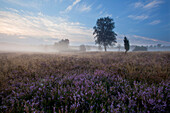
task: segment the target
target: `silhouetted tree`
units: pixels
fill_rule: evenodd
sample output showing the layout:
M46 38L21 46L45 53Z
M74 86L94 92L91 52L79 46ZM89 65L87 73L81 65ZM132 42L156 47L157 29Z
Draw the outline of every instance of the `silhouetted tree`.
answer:
M80 51L85 52L86 50L86 49L85 45L80 45Z
M147 47L143 46L137 46L132 50L135 51L147 51Z
M62 40L58 42L58 44L66 48L68 48L69 42L69 40L67 39L62 39Z
M159 49L162 45L161 44L157 44L157 46Z
M54 45L59 48L62 49L60 48L64 49L68 49L69 44L69 40L67 39L64 39L60 40L60 41L55 43Z
M95 35L94 39L95 38L96 39L95 42L96 44L103 45L105 50L106 51L107 51L107 47L110 46L112 46L115 42L116 44L116 38L117 34L112 30L115 28L114 24L113 19L112 19L109 17L103 17L105 18L101 18L97 20L96 24L97 25L93 27L94 30L93 35Z
M126 37L125 35L124 40L124 46L126 51L125 52L126 54L129 49L130 48L129 41Z

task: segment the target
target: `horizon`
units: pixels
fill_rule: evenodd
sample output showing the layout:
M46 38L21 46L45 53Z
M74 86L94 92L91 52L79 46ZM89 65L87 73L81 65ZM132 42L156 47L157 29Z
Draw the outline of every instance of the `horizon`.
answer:
M52 45L62 39L69 39L72 46L84 44L85 45L95 45L93 31L93 27L95 26L97 19L108 16L114 19L115 25L115 29L112 29L118 34L117 39L117 44L123 45L123 39L125 35L129 40L131 45L154 45L161 44L166 46L170 46L170 11L169 4L170 6L170 1L166 0L137 0L133 1L127 0L123 2L119 0L112 1L110 0L106 1L98 0L93 1L87 0L66 0L47 0L39 0L41 1L33 0L28 1L24 0L0 0L0 29L0 42L15 43L19 44L36 45Z

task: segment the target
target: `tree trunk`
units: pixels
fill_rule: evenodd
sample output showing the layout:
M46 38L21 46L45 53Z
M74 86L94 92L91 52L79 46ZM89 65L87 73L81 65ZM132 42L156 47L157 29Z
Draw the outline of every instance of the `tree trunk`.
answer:
M107 50L106 46L105 45L104 48L106 52Z

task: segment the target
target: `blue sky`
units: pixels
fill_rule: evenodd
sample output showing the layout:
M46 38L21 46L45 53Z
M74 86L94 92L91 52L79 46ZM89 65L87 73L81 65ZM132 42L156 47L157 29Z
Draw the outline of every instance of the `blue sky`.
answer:
M0 42L21 43L34 45L45 44L53 44L59 40L69 38L71 45L75 45L86 44L94 45L93 26L94 28L97 18L104 17L108 16L114 19L116 29L115 27L114 31L118 34L117 39L119 44L123 45L123 38L125 34L130 41L130 44L137 45L155 45L159 43L166 45L170 45L170 0L0 0Z

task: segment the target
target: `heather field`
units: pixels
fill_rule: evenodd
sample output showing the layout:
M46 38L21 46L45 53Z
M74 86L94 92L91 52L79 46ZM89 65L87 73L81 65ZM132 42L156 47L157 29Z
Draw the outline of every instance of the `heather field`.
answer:
M130 52L125 55L123 52L87 52L85 53L67 53L57 54L29 53L0 53L0 112L14 113L24 112L28 113L30 112L65 113L75 112L96 113L100 112L104 113L107 112L111 113L128 112L143 112L141 113L150 112L168 112L170 107L170 52Z

